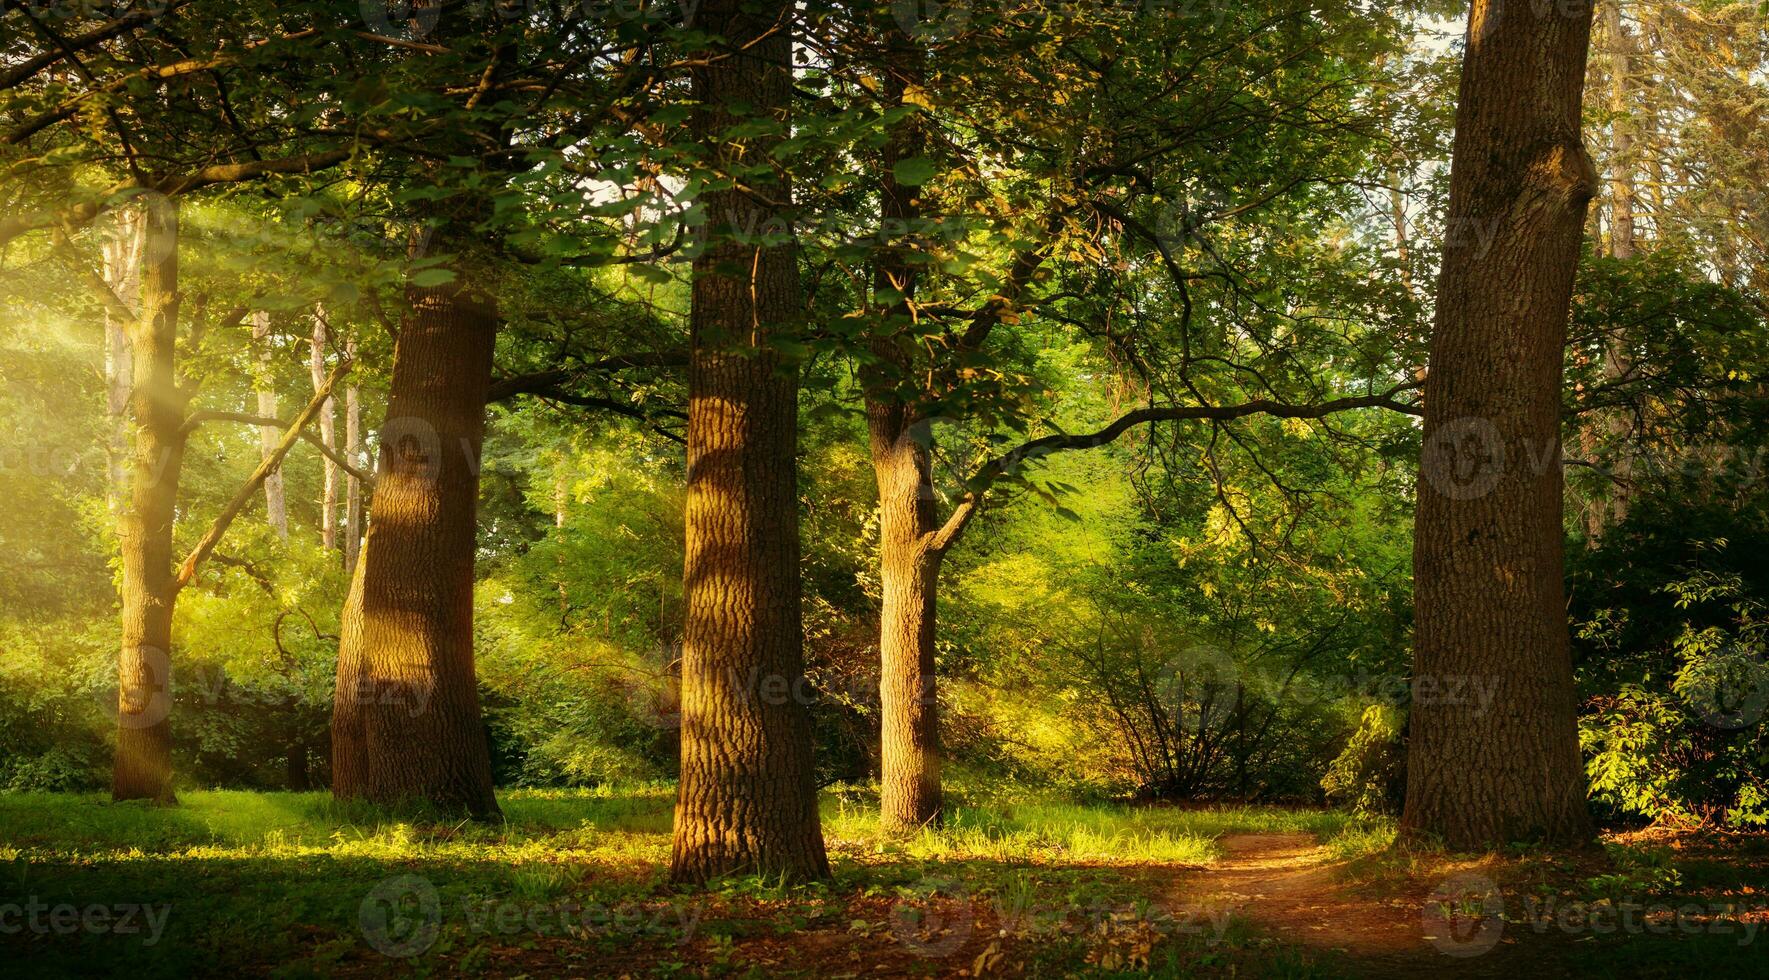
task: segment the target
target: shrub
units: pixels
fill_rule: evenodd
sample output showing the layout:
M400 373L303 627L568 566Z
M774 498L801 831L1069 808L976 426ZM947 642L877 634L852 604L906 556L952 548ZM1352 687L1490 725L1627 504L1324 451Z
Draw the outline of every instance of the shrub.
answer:
M1403 738L1404 716L1399 708L1378 703L1365 708L1359 724L1320 782L1329 802L1361 814L1382 815L1396 812L1404 796L1405 767Z

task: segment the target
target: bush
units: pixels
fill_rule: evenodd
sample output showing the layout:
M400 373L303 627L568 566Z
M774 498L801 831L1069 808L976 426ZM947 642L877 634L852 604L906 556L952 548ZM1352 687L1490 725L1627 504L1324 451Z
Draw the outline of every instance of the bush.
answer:
M1607 535L1603 547L1578 556L1574 571L1574 642L1583 702L1580 728L1593 802L1611 818L1666 824L1769 825L1769 788L1759 770L1769 751L1764 715L1769 705L1769 610L1759 598L1769 584L1769 525L1760 506L1740 506L1738 501L1666 496L1637 502L1630 520Z
M1366 708L1357 727L1338 756L1334 759L1320 785L1329 802L1360 814L1385 815L1397 812L1404 797L1405 764L1403 730L1405 717L1399 708L1377 703Z
M108 784L108 770L91 746L82 745L74 748L53 748L37 756L9 759L0 764L0 787L13 792L82 792L100 789Z

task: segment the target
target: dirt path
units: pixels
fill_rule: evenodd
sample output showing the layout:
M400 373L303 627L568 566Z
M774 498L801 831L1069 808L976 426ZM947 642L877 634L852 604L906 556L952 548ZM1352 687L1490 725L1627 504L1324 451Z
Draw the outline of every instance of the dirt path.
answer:
M1502 943L1479 955L1449 955L1441 946L1463 954L1469 950L1446 942L1425 915L1426 895L1368 895L1338 881L1339 863L1308 834L1251 834L1230 836L1221 841L1227 856L1209 869L1178 879L1169 895L1169 910L1177 916L1187 915L1220 929L1223 914L1236 913L1275 940L1307 949L1351 975L1363 977L1407 977L1430 976L1485 977L1515 974L1511 945Z

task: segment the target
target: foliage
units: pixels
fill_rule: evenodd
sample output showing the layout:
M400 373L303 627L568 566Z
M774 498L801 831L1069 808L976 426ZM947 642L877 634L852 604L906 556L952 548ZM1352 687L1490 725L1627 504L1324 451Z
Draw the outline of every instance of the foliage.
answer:
M1765 668L1766 611L1760 598L1769 580L1762 558L1769 543L1760 486L1739 487L1740 497L1713 497L1692 480L1679 491L1636 501L1630 518L1607 534L1600 547L1578 556L1572 571L1579 679L1586 699L1581 729L1594 799L1615 815L1673 824L1696 822L1758 827L1769 821L1769 801L1760 775L1769 750L1763 722L1769 699L1769 668Z
M1403 735L1404 717L1399 708L1375 703L1364 710L1357 728L1347 740L1344 748L1333 761L1321 782L1321 787L1329 802L1361 814L1393 814L1397 812L1404 796L1405 761Z

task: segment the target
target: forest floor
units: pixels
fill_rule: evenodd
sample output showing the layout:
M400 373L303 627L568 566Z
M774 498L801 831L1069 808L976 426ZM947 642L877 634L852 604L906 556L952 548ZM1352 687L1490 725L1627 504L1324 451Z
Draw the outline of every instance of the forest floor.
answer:
M96 796L0 793L0 964L22 976L231 976L1032 977L1061 976L1286 977L1762 975L1761 927L1769 924L1769 838L1762 835L1643 833L1612 835L1590 852L1463 855L1395 849L1386 824L1329 812L1284 809L1085 806L1028 797L967 801L941 830L906 839L879 837L863 793L831 792L824 813L834 878L808 887L744 877L689 891L665 884L671 790L660 786L591 792L512 791L501 796L507 822L494 826L403 820L334 804L322 794L198 792L168 810L110 803Z

